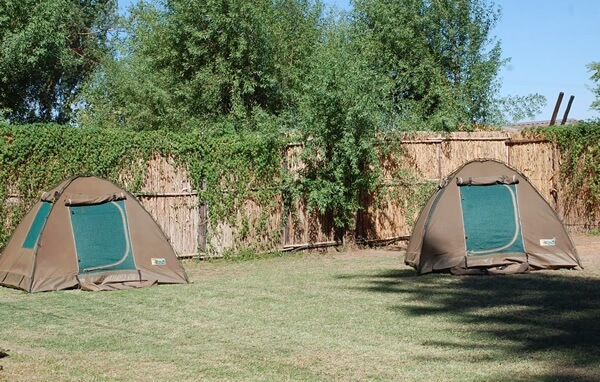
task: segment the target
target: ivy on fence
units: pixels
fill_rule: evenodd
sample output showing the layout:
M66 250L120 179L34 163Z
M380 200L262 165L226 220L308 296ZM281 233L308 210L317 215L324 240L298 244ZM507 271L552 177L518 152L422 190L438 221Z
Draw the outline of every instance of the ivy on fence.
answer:
M282 155L288 146L288 139L277 130L261 129L243 129L234 133L224 133L227 129L215 129L218 133L208 134L204 128L185 132L153 131L136 132L127 130L84 128L52 124L43 124L19 126L0 124L0 213L4 224L0 224L0 248L4 247L11 232L42 191L48 189L64 179L79 174L97 175L121 184L126 179L128 191L138 192L143 185L146 164L152 155L159 154L173 159L179 167L187 169L194 189L198 191L200 202L205 202L210 208L209 218L211 224L226 223L239 229L234 246L242 250L248 237L269 231L273 242L277 241L277 232L268 226L273 214L282 213L281 225L285 224L285 216L300 198L324 194L319 192L320 177L314 178L308 190L302 180L303 172L288 172L284 170ZM585 200L585 211L590 222L598 222L600 198L600 122L586 122L577 124L543 129L543 133L558 145L561 155L561 176L569 186L566 197L572 200ZM336 200L322 208L345 204L339 208L340 216L332 216L345 224L348 211L361 207L355 198ZM431 190L431 185L424 184L415 189L398 190L410 196L412 203L422 204ZM259 216L252 223L244 213L244 206L250 199L259 209ZM376 174L364 175L371 185L366 191L382 186L377 168L365 166ZM360 195L364 182L345 182L344 187L357 188L345 190L343 194ZM389 154L390 147L371 147L382 155ZM393 177L399 181L407 180L410 174L397 173ZM325 182L325 186L331 188L332 184ZM392 151L402 149L396 146Z
M0 213L4 222L0 227L0 248L4 247L11 233L27 210L34 204L42 191L52 187L64 179L77 175L97 175L121 184L123 179L128 179L127 190L136 193L142 186L147 162L155 153L173 158L178 166L188 170L194 188L199 191L200 200L211 206L210 218L214 224L217 220L236 224L242 203L251 198L264 209L263 214L269 214L275 205L280 190L281 170L281 153L285 143L277 134L253 133L242 133L234 135L209 136L199 130L183 133L160 131L135 132L127 130L84 128L56 124L14 125L0 124Z
M568 200L567 206L578 204L577 201L584 201L584 211L588 224L592 225L599 220L600 216L600 120L581 122L577 124L552 127L540 130L549 139L557 144L559 149L561 162L560 170L562 182L568 185L565 196Z

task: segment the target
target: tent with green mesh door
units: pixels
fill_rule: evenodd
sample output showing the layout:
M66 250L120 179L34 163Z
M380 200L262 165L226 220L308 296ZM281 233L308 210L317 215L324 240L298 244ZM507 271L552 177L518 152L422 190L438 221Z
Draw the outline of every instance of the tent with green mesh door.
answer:
M32 292L77 288L92 290L123 289L165 283L187 283L188 279L174 251L163 232L154 220L133 195L107 180L91 176L79 176L64 181L43 195L15 229L0 258L0 285L22 289Z
M432 272L447 271L457 274L495 274L527 272L531 270L581 267L577 252L569 235L557 213L522 173L497 160L479 159L465 164L442 181L437 191L428 201L417 219L406 253L405 263L415 268L419 274Z

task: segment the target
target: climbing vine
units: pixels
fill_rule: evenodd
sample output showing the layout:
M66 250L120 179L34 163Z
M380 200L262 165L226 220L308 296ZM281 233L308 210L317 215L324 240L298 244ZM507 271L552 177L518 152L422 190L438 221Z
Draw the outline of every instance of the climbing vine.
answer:
M546 137L557 144L561 155L561 178L567 186L566 197L573 205L577 201L584 201L584 212L590 225L599 220L600 211L600 120L595 121L581 122L577 124L553 127L541 130Z
M272 231L266 221L280 209L281 182L282 178L281 157L286 142L277 134L261 132L241 132L234 135L204 137L198 145L198 152L192 151L187 155L179 157L182 163L186 163L192 180L200 194L200 199L209 206L209 220L213 227L224 222L237 229L232 250L237 253L242 250L248 251L261 250L278 241L277 236L281 229ZM268 243L261 243L260 238L265 238L269 232Z
M306 196L302 183L302 162L296 165L301 170L285 171L285 162L292 158L283 154L289 150L289 138L276 129L244 127L237 131L231 126L212 126L212 129L200 128L184 132L160 131L136 131L47 124L26 125L22 126L0 124L0 213L4 221L0 226L0 248L4 247L15 226L44 190L51 188L65 178L80 174L96 175L109 179L135 193L142 189L147 161L156 154L173 159L178 167L188 171L193 188L198 191L200 202L209 206L208 217L213 228L224 222L236 229L234 250L254 250L246 244L253 242L252 238L261 237L266 245L277 242L289 209L293 209L297 201ZM584 208L590 224L597 224L600 202L600 122L586 122L578 124L544 129L542 133L558 145L561 155L561 176L567 186L567 200L584 200ZM423 204L436 186L432 183L420 183L395 162L389 167L397 169L396 173L388 174L393 184L383 184L381 179L383 168L371 167L373 174L366 177L371 185L370 192L374 192L385 200L392 196L401 198L409 215L408 224L414 223L415 207ZM387 144L373 148L380 156L394 158L400 156L400 148ZM341 212L349 211L364 201L349 198ZM316 178L311 189L316 196L320 195ZM304 159L299 153L303 151L303 146L298 146L298 152L292 155ZM365 186L355 182L348 184L352 187ZM280 219L273 219L279 213Z
M200 130L181 133L162 131L135 132L126 130L86 128L52 124L24 125L20 126L0 124L0 213L5 223L0 225L0 248L4 247L13 229L25 213L37 200L41 192L52 187L64 179L80 174L101 176L119 184L126 178L128 190L135 193L141 190L147 161L155 154L173 158L179 167L187 169L194 189L198 190L201 202L207 203L210 207L209 217L214 224L218 221L241 225L248 230L248 223L238 216L244 202L252 200L263 209L256 229L266 230L265 218L277 205L277 196L280 192L281 153L285 143L278 135L255 132L235 134L208 135Z
M129 132L93 129L81 129L70 126L49 124L18 126L0 124L0 211L5 221L0 228L0 248L5 245L11 232L26 211L35 203L41 191L48 189L66 178L81 174L101 176L119 183L119 176L124 174L134 180L128 188L134 192L140 188L143 170L140 159L148 159L155 151L163 151L168 143L168 138L157 133L141 135Z

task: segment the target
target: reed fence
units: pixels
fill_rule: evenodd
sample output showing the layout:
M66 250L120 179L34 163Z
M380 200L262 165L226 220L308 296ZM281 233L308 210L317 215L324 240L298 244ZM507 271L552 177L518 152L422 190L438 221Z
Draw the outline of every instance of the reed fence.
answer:
M250 197L242 203L234 219L221 219L217 216L211 216L211 206L202 203L200 191L192 189L190 178L185 168L177 167L171 158L156 155L146 163L140 190L136 195L164 231L179 256L225 255L229 250L235 252L248 248L261 251L285 251L342 244L371 244L386 243L409 238L413 224L422 206L442 178L470 160L478 158L490 158L503 161L523 173L560 215L571 232L600 227L600 214L588 215L584 202L569 192L570 186L560 175L560 153L553 143L518 132L456 132L450 134L416 133L407 134L396 141L400 149L380 156L384 182L378 190L361 198L362 209L356 213L355 225L345 232L334 227L332 217L309 211L303 201L298 201L291 212L283 209L283 195L279 195L268 207ZM290 145L282 156L282 171L298 172L303 166L299 159L302 146ZM141 180L130 174L121 176L120 181L127 189ZM12 195L3 202L7 205L14 204L19 196Z
M560 176L560 156L554 144L544 139L533 139L519 132L456 132L448 134L416 133L407 134L398 141L401 149L392 154L382 155L381 161L384 177L383 186L377 191L362 198L363 209L356 214L356 223L348 233L335 228L332 217L308 211L304 203L299 201L292 212L284 213L282 198L276 207L265 208L251 198L243 203L234 222L221 221L218 217L209 220L210 207L200 204L198 193L191 189L186 170L175 167L168 158L155 157L149 162L142 193L138 195L144 205L164 230L178 254L184 256L208 253L218 255L248 247L263 250L292 250L342 244L376 244L408 239L421 207L442 178L470 160L480 158L499 159L522 172L557 211L570 231L580 231L599 226L598 217L590 220L581 201L567 194L568 186ZM282 162L286 171L298 171L302 166L298 159L301 147L293 145L288 147Z

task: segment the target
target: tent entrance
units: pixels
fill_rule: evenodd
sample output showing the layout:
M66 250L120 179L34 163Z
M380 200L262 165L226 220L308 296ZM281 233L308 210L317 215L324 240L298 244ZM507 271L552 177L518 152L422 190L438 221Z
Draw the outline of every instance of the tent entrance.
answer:
M113 270L136 270L134 261L124 201L120 200L101 204L74 206L69 207L74 240L79 263L80 274Z
M491 185L472 185L460 186L461 204L465 236L467 256L480 256L505 253L524 253L524 248L516 188L516 184L495 184Z

